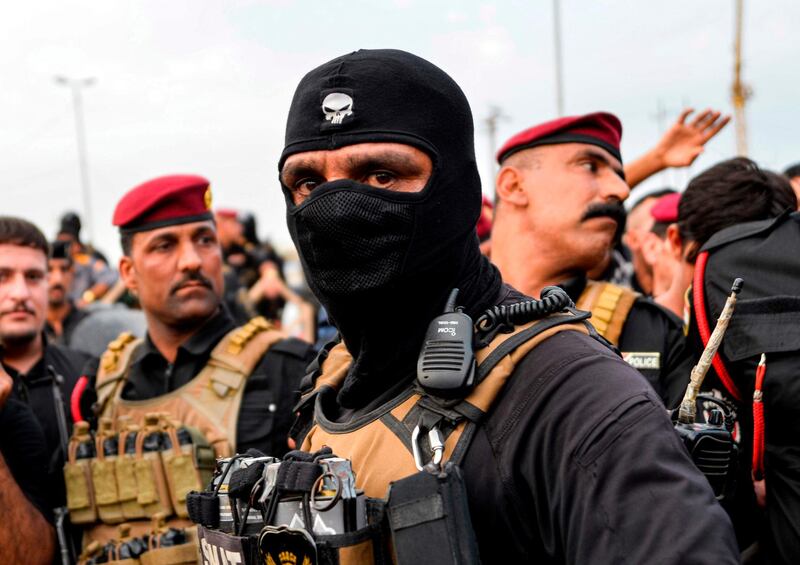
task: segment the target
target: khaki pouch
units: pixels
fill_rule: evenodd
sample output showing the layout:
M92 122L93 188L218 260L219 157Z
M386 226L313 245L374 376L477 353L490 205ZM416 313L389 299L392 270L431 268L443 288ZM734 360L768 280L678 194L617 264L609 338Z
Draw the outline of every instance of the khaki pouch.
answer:
M213 461L213 450L200 432L192 433L193 444L180 445L176 427L169 424L164 428L172 444L172 449L161 452L162 461L173 506L177 515L182 518L188 518L188 512L186 506L186 497L189 492L202 490L206 484L210 481L210 477L204 477L205 463L198 460L197 454L205 448L211 453L211 461ZM203 482L204 478L208 479Z
M152 432L146 429L138 434L136 440L136 449L135 472L137 488L137 501L142 507L146 516L152 516L158 513L162 513L166 516L170 516L173 512L171 500L160 452L156 451L150 452L143 452L144 438Z
M106 457L103 448L103 443L106 437L99 434L96 441L97 458L91 461L91 469L98 514L101 521L108 524L114 524L122 522L125 518L119 500L115 461L117 456Z
M90 469L90 459L77 459L77 452L79 445L92 441L88 426L84 421L75 426L67 448L67 461L64 467L64 477L66 489L67 503L72 523L77 524L85 524L94 522L98 519Z
M77 524L85 524L94 522L98 518L92 488L89 460L80 460L66 463L64 470L64 475L67 494L67 505L72 523Z
M140 560L142 565L193 565L200 562L198 547L197 543L188 543L171 547L153 549L141 555Z
M137 519L148 517L143 508L139 503L137 499L138 492L135 467L136 455L125 453L124 448L128 432L121 432L119 440L119 455L115 462L115 473L117 485L118 498L120 502L121 511L125 520Z

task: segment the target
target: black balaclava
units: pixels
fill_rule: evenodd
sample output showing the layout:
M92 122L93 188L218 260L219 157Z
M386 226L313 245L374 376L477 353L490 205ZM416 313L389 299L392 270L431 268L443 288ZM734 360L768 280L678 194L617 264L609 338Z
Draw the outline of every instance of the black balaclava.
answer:
M391 142L411 145L425 152L433 160L433 175L420 193L400 193L368 186L351 180L339 180L319 185L301 205L294 206L289 189L282 184L287 203L287 224L300 256L309 285L338 328L354 360L337 400L346 408L360 408L394 384L413 375L426 328L432 319L443 311L449 292L456 287L460 289L458 303L474 316L493 304L502 285L498 271L479 251L475 227L481 208L481 187L474 154L473 124L470 106L458 85L443 71L424 59L399 50L362 50L335 59L311 71L300 82L291 105L279 170L290 155L308 151L333 150L360 143Z

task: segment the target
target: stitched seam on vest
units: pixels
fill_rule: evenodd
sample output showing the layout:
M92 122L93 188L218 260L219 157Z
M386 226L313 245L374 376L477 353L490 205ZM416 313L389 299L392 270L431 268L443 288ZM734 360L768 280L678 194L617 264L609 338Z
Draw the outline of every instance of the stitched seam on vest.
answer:
M412 452L411 438L411 434L406 426L399 420L390 413L385 413L379 420L400 440L410 453Z
M478 367L478 373L475 380L479 384L489 375L494 368L505 356L510 354L517 348L529 340L534 338L539 334L560 325L580 322L572 316L567 316L563 317L554 317L543 321L521 331L506 340L490 353Z
M351 421L343 423L328 420L321 407L321 397L318 395L315 402L314 421L320 428L329 433L339 434L351 432L361 428L380 418L383 414L387 413L407 400L414 394L414 390L410 388L406 392L370 412L363 415ZM328 385L325 385L318 390L319 393L326 388L334 392L337 391Z

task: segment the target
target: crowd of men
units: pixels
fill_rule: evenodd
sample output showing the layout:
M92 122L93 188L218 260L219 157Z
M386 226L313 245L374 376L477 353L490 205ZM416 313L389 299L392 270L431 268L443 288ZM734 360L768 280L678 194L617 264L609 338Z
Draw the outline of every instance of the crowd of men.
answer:
M407 52L379 50L352 53L323 64L303 77L288 112L285 149L277 162L290 231L305 277L300 285L287 284L283 257L258 237L254 214L214 207L209 180L199 175L165 175L129 188L108 220L119 229L120 241L84 243L78 215L66 213L51 240L25 218L0 217L0 506L8 518L0 530L0 554L10 563L72 562L92 541L107 542L108 527L70 519L65 466L76 462L72 434L78 421L97 429L103 420L145 422L147 414L162 413L201 430L219 457L254 449L278 457L293 449L313 452L327 446L351 461L365 493L381 498L390 483L416 471L410 430L445 428L441 415L431 424L428 398L457 397L481 409L473 433L463 434L455 416L444 454L462 467L478 552L483 562L620 563L797 563L800 558L800 394L800 261L800 164L775 173L742 156L720 161L680 186L637 194L636 185L666 168L689 166L730 120L719 112L685 110L652 148L628 161L620 152L623 124L605 111L545 121L514 135L499 149L494 190L481 186L475 163L472 114L461 89L441 69ZM494 332L476 323L475 350L498 347L503 335L538 319L530 313L559 293L563 289L570 305L547 314L569 318L508 350L502 378L495 367L481 380L444 393L417 381L417 366L429 326L450 301L473 320L502 320ZM674 431L669 412L679 406L735 276L745 278L738 311L702 389L725 405L738 452L726 495L715 492ZM99 250L120 244L122 255L116 269ZM714 406L701 403L700 412L710 417Z

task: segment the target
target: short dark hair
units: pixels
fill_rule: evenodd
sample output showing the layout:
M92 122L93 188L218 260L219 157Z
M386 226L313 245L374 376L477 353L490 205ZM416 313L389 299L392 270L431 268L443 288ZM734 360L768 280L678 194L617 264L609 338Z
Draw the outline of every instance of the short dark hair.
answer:
M32 223L24 219L10 216L0 216L0 244L7 244L33 248L42 251L46 257L49 256L49 247L48 242L42 231Z
M134 233L128 232L120 232L120 242L123 254L126 256L131 256L132 245Z
M681 237L685 243L692 242L696 244L687 256L687 261L694 262L700 248L718 231L736 224L776 217L788 209L797 209L797 199L787 178L781 175L759 168L755 162L747 158L739 157L718 163L695 177L690 181L679 202L678 226Z
M787 178L792 179L796 177L800 177L800 163L795 163L787 168L784 172L784 174Z

